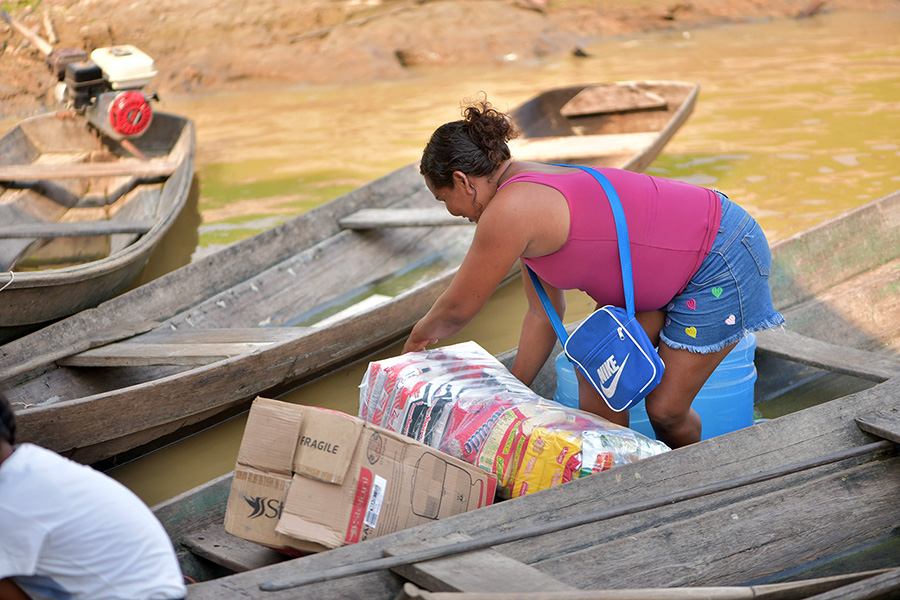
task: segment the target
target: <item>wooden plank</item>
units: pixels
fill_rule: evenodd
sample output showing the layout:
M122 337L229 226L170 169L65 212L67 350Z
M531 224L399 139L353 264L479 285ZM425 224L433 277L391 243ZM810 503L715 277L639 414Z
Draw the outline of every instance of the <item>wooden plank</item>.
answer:
M502 592L515 594L539 589L549 591L560 591L577 589L525 564L488 548L463 554L395 567L391 570L418 585L432 591L451 592ZM427 547L427 543L421 542L385 549L385 556L399 556ZM442 542L447 543L473 539L466 534L455 533L443 537Z
M341 227L345 229L369 229L387 227L421 227L473 225L466 219L451 215L445 208L437 206L433 208L398 208L362 209L338 220Z
M224 524L218 523L181 538L179 542L196 555L236 572L243 572L284 561L292 558L287 555L242 539L227 533L224 528Z
M482 592L460 593L434 592L421 590L412 583L406 583L396 600L742 600L747 599L796 600L807 599L814 595L817 600L829 598L846 600L851 597L840 594L853 593L864 589L884 591L890 591L897 578L897 569L886 569L879 571L853 573L828 577L779 583L744 586L644 588L587 590L564 592L543 590L512 593L498 593Z
M57 364L65 366L90 367L133 366L201 366L236 356L252 353L276 344L302 337L307 328L257 328L170 330L162 328L146 334L91 349L57 360Z
M890 356L833 344L810 338L789 330L774 329L757 333L758 351L780 358L794 362L866 379L880 383L900 374L900 359Z
M900 444L900 415L896 412L879 411L860 416L856 420L857 425L864 431L894 442Z
M128 233L143 234L149 232L157 221L149 220L123 221L98 221L76 222L31 223L0 226L0 239L17 238L46 238L109 235Z
M159 327L141 336L122 342L155 343L205 344L212 343L278 343L295 339L304 335L308 328L300 327L263 327L172 329L168 327Z
M123 353L121 347L105 346L91 350L57 361L58 365L74 367L121 367L144 366L202 366L232 357L251 353L271 345L267 343L170 344L147 344L127 343L129 353Z
M560 114L566 117L572 117L585 116L634 110L643 110L666 107L667 103L665 99L657 94L640 89L633 85L617 85L594 86L585 88L565 104L560 110Z
M180 164L173 162L153 162L121 161L105 163L80 163L72 165L40 164L0 165L0 181L22 181L123 176L132 176L140 178L154 178L171 176Z
M541 161L560 161L566 159L584 159L615 154L631 154L649 147L659 139L659 132L637 132L631 133L534 138L519 140L512 140L509 145L513 156L516 160Z
M900 568L896 568L876 576L860 581L811 597L810 600L856 600L867 600L877 598L897 598L900 593Z

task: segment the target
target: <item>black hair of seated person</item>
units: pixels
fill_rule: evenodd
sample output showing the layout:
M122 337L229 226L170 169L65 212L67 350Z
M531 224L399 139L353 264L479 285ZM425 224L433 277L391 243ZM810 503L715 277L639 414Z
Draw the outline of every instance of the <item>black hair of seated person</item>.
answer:
M11 406L7 398L0 392L0 440L7 441L10 445L14 445L15 441L15 431L16 427L15 420L15 415Z

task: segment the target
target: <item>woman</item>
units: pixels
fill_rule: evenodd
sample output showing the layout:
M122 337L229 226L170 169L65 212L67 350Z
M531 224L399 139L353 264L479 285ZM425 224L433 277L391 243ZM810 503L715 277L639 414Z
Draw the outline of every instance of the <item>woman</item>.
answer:
M512 374L529 385L554 348L556 337L524 266L536 271L561 318L565 311L565 289L582 289L599 305L624 306L624 294L612 212L600 184L588 173L572 167L513 161L507 142L516 135L509 119L483 102L464 108L464 119L445 124L434 132L423 153L420 170L430 191L453 214L477 223L473 242L453 282L412 330L403 351L418 351L460 331L480 310L514 264L521 260L528 304ZM616 169L600 168L619 194L628 224L633 269L636 316L658 349L666 367L661 382L645 399L646 413L659 439L674 448L701 440L701 421L690 404L715 368L746 333L781 325L785 320L773 307L767 276L771 258L763 231L745 211L718 192L679 182ZM579 407L627 427L628 412L614 412L579 373Z

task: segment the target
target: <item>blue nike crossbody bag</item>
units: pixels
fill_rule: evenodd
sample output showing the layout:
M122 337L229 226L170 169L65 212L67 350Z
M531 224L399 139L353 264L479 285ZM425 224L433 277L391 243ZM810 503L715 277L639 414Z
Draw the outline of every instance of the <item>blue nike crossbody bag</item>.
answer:
M590 314L569 336L537 276L528 266L528 271L543 306L568 358L598 392L612 410L618 412L626 410L642 399L660 382L664 369L664 364L646 333L635 317L633 283L629 241L626 220L617 192L607 178L594 169L575 165L558 165L579 168L591 174L602 185L611 206L615 222L625 296L626 307L605 306Z

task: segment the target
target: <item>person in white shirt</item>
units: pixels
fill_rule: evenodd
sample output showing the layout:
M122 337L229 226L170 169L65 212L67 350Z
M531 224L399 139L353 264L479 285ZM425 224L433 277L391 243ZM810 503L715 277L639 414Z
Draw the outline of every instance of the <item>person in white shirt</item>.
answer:
M186 597L186 586L171 542L162 526L143 501L120 483L88 466L79 464L42 447L27 443L15 445L15 416L7 399L0 394L0 600L27 600L31 598L113 600L176 600Z

